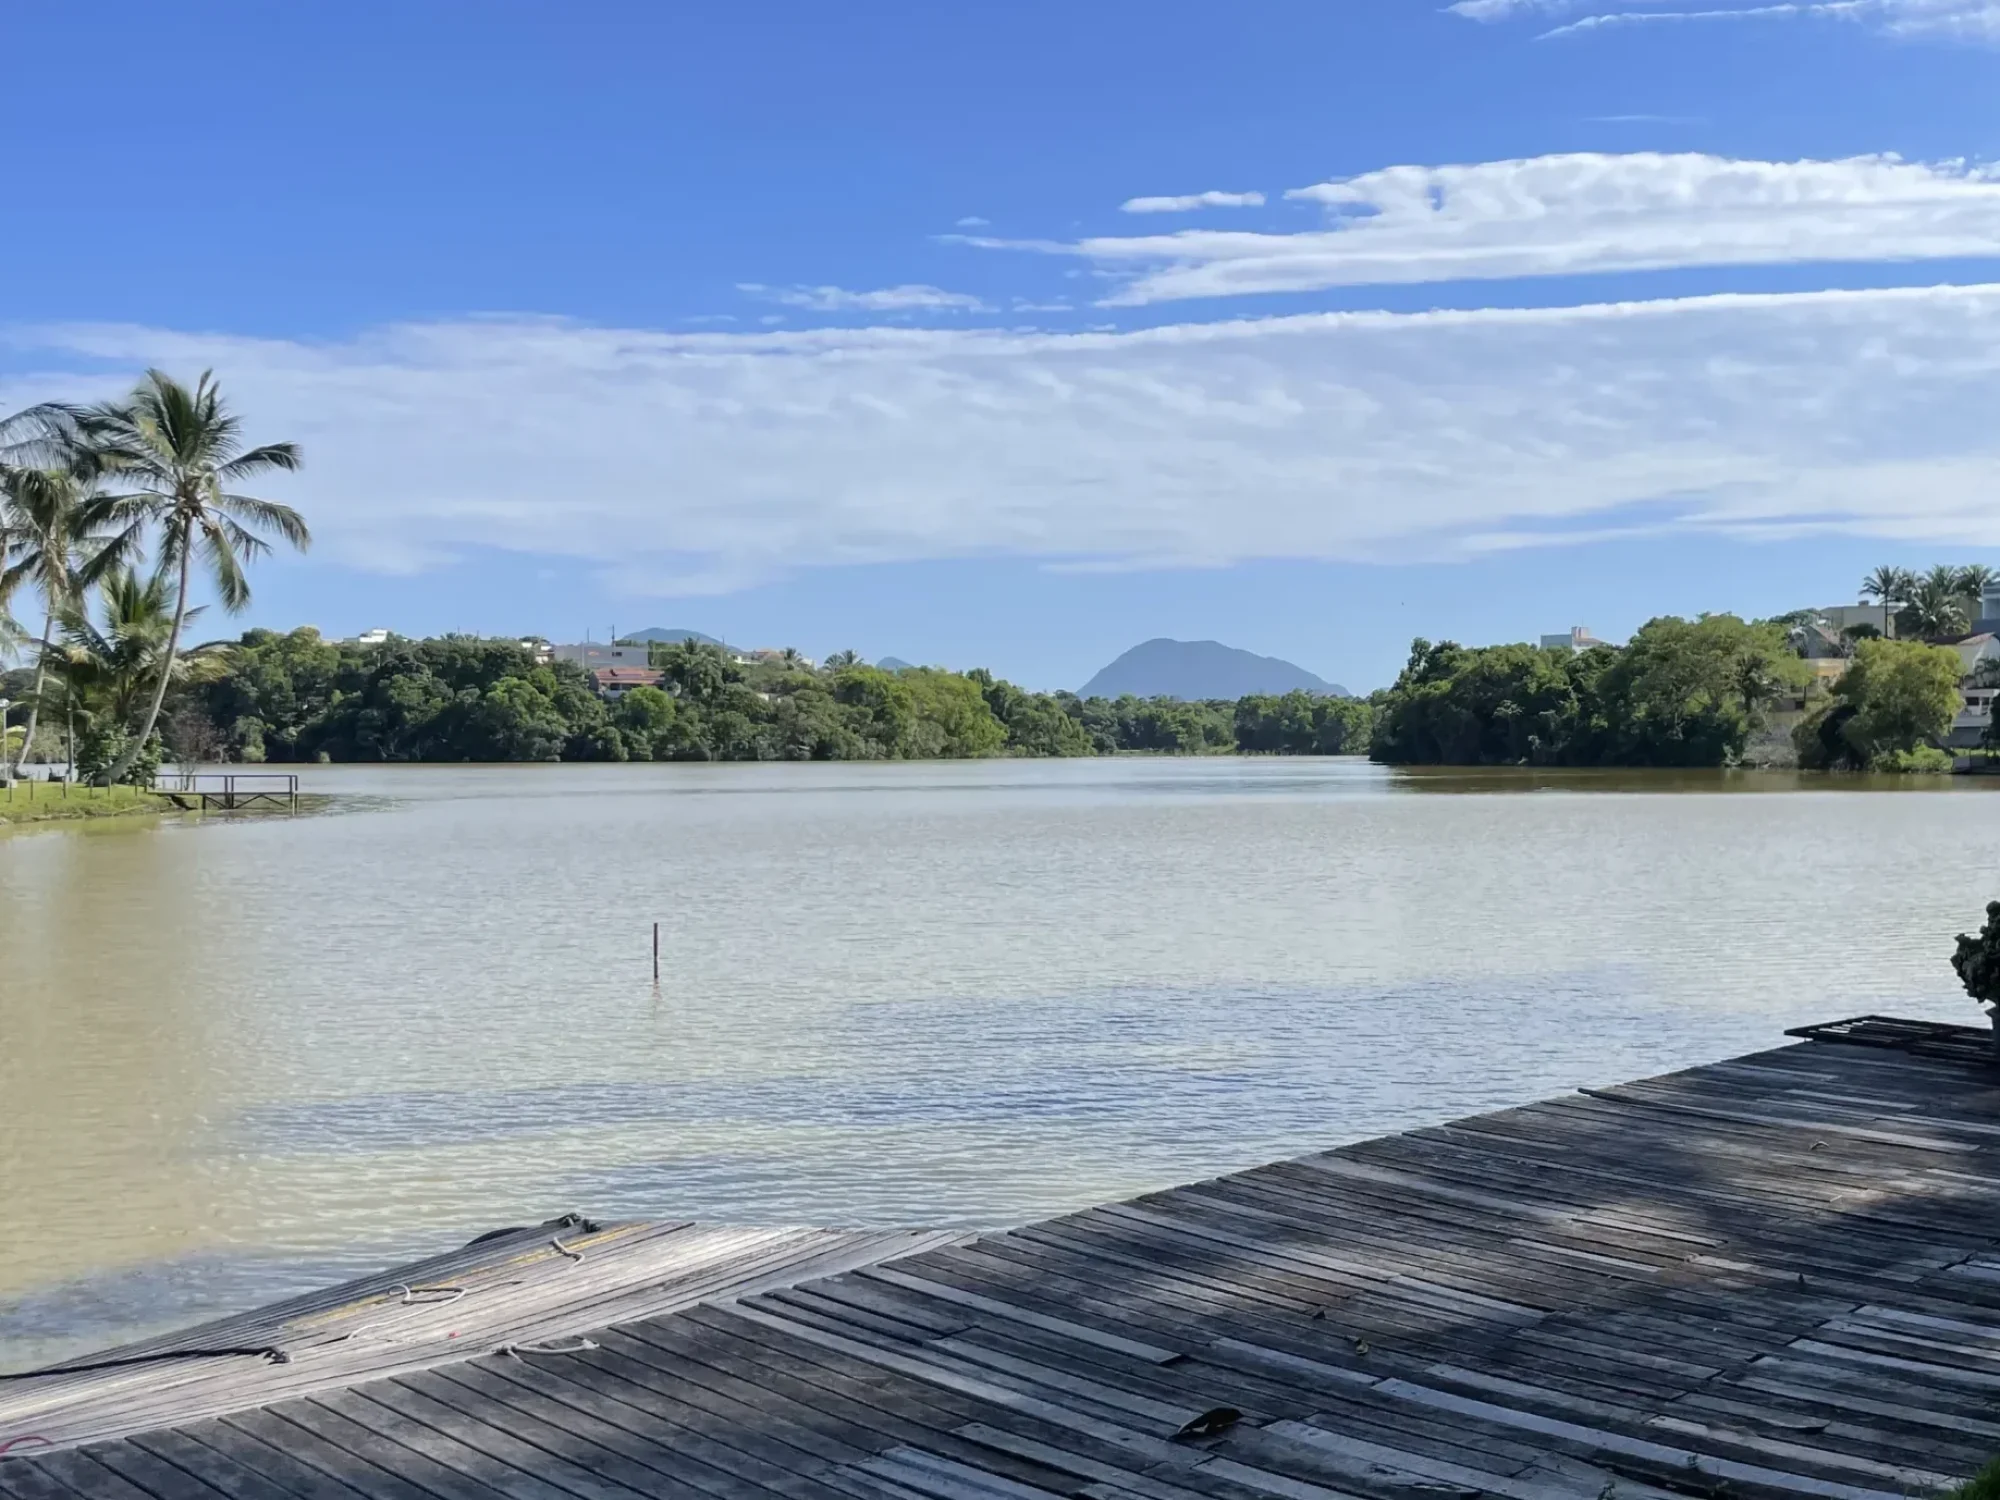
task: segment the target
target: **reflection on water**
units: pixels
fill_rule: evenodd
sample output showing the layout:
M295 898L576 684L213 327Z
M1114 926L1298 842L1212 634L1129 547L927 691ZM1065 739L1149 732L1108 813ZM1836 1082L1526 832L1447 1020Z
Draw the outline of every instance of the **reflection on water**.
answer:
M1005 1223L1367 1135L1770 1044L1785 1025L1872 1009L1972 1020L1945 961L1952 934L1976 921L2000 865L2000 803L1978 782L1843 783L1757 775L1383 771L1349 761L1126 761L909 766L319 768L307 787L354 797L340 817L0 836L0 1194L0 1364L21 1364L257 1301L558 1211L838 1223ZM662 922L665 984L650 985L650 931Z

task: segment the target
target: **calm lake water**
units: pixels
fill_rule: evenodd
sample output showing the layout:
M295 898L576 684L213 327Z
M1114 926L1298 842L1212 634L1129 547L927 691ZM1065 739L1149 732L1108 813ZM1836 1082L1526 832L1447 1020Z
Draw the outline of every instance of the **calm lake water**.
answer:
M251 1304L563 1211L753 1222L1001 1225L1366 1136L1775 1044L1785 1026L1877 1009L1974 1022L1945 957L2000 885L2000 784L1959 781L1871 788L1770 776L1394 773L1351 761L1121 760L885 766L315 768L306 784L352 799L316 818L45 830L0 836L0 1323L0 1366L19 1366ZM650 936L663 923L663 983L651 984Z

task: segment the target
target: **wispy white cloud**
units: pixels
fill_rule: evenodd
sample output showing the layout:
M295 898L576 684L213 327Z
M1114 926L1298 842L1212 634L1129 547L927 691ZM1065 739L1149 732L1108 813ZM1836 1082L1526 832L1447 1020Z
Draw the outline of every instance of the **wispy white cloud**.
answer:
M17 331L1 383L0 410L39 396L105 394L108 377L64 369L217 368L254 431L300 438L309 462L284 493L310 513L325 557L360 567L413 570L490 546L595 564L623 592L721 592L817 565L1003 555L1071 566L1217 565L1248 558L1439 558L1503 546L1543 546L1642 527L1758 537L1834 531L1941 543L2000 546L2000 286L1693 299L1539 310L1330 314L1085 334L906 329L674 334L533 320L448 322L385 328L349 342L315 344L109 326Z
M1627 11L1592 14L1550 29L1541 34L1544 40L1598 31L1645 25L1669 25L1723 21L1754 21L1809 16L1852 15L1856 10L1855 0L1833 0L1823 4L1782 3L1734 8L1670 11Z
M737 290L777 304L818 312L876 312L951 311L970 312L990 310L987 303L975 295L952 292L924 284L909 284L867 291L852 291L833 286L802 286L774 287L756 283L738 283Z
M1199 193L1175 196L1133 197L1120 205L1123 212L1135 214L1178 213L1210 208L1256 207L1265 205L1266 197L1261 191L1231 192L1210 190Z
M1294 190L1287 197L1321 204L1329 215L1325 226L1298 232L1196 230L1055 242L976 239L969 243L1079 256L1121 280L1105 300L1109 305L1140 305L1190 298L1305 291L1341 286L1513 278L1711 266L2000 256L2000 172L1959 162L1917 164L1889 156L1793 162L1743 161L1701 154L1591 153L1451 166L1397 166Z
M955 221L957 227L964 228L973 228L986 227L991 223L988 219L977 216L964 216Z
M1839 20L1859 23L1883 34L1913 38L1937 38L1989 43L2000 42L2000 0L1788 0L1784 3L1749 3L1675 8L1670 0L1460 0L1448 10L1476 21L1546 20L1566 14L1577 17L1542 33L1545 38L1661 23L1808 20Z

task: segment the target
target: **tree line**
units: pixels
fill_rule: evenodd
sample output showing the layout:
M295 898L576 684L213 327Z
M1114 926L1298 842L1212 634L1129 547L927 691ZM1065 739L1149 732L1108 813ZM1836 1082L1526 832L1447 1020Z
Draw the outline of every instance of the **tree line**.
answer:
M1561 767L1716 767L1738 764L1782 703L1805 705L1789 736L1799 766L1816 769L1950 769L1942 746L1960 706L1961 663L1956 651L1919 640L1861 639L1850 644L1852 661L1830 689L1821 691L1783 621L1748 622L1731 615L1710 615L1693 621L1668 616L1648 622L1622 649L1599 645L1579 652L1517 644L1477 648L1418 640L1394 686L1375 698L1371 757L1389 764L1526 765Z
M1107 700L1027 691L983 671L874 668L846 653L817 669L798 659L740 663L712 645L693 642L654 648L664 684L634 688L614 702L599 697L583 667L547 660L517 641L454 636L368 645L331 641L304 627L287 633L260 630L186 652L160 724L163 753L180 762L877 760L1019 756L1086 756L1126 752L1323 754L1356 753L1366 748L1372 713L1366 701L1291 695L1210 702L1125 698ZM117 663L106 696L129 703L152 674L151 644L165 639L167 601L121 577L115 600L102 585L106 660Z
M1394 686L1365 700L1294 694L1208 702L1030 692L981 670L879 669L846 652L818 668L797 657L742 663L712 645L689 642L653 648L663 681L606 701L581 666L545 660L521 642L457 636L369 645L325 640L316 630L256 631L183 651L144 769L164 753L179 762L868 760L1120 754L1367 754L1386 764L1714 767L1739 763L1779 708L1809 707L1791 735L1801 766L1935 770L1959 699L1957 653L1915 641L1862 639L1841 681L1822 692L1782 624L1712 616L1649 621L1624 648L1597 647L1578 653L1523 644L1476 648L1418 640ZM174 613L166 580L123 571L100 581L96 611L71 622L68 652L50 674L57 706L72 688L117 724L142 715Z

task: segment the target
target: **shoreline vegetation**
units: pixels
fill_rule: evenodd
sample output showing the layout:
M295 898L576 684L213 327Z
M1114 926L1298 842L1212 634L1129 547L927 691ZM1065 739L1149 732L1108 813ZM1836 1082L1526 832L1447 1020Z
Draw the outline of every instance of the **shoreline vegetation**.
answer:
M58 781L21 780L0 791L0 829L59 821L81 821L117 817L152 817L179 811L166 797L129 785L98 787Z
M297 810L272 806L197 809L179 805L167 794L125 784L97 788L86 783L24 778L0 789L0 830L57 823L100 822L105 820L171 818L179 822L305 815L324 811L340 800L332 794L300 794Z
M1787 623L1709 614L1692 621L1667 616L1649 621L1622 647L1595 644L1581 650L1514 645L1470 648L1418 639L1394 686L1375 696L1370 754L1378 762L1407 765L1671 768L1758 766L1813 771L1951 772L1956 760L1944 747L1963 703L1961 658L1952 648L1915 640L1863 638L1849 642L1838 677L1827 683L1795 647Z
M1957 653L1916 641L1860 640L1842 679L1823 688L1776 623L1710 616L1649 621L1624 648L1475 647L1418 640L1395 684L1364 699L1293 693L1208 702L1029 692L981 670L870 667L847 652L818 667L800 658L743 662L701 641L654 645L650 654L662 682L602 698L582 666L549 660L520 640L455 636L365 644L324 640L311 626L186 648L153 736L130 771L144 785L164 758L191 768L214 764L912 760L1136 754L1361 755L1385 765L1599 769L1763 767L1814 770L1950 771L1954 759L1939 747L1960 704ZM120 573L103 582L106 639L160 634L168 617L162 591ZM24 759L63 760L62 715L53 713ZM48 674L53 697L67 682L60 660ZM85 773L110 758L106 752L79 756Z

